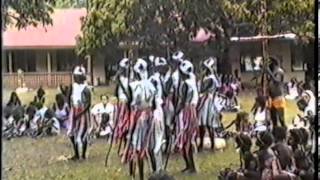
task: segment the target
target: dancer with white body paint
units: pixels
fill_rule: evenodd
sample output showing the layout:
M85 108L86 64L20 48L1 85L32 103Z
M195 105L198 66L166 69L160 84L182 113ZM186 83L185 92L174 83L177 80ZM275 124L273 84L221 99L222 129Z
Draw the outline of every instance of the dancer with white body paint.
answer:
M151 133L149 144L149 152L152 164L152 168L154 172L159 172L163 169L162 162L162 146L164 142L165 132L164 112L163 111L163 89L160 77L161 77L160 71L167 63L165 59L157 57L158 58L155 58L153 63L154 67L154 73L149 79L154 86L155 87L154 102L153 119L152 117L151 129L150 133Z
M85 82L86 78L86 73L84 67L80 66L76 66L73 73L74 82L72 86L71 95L71 109L69 117L70 117L70 125L67 133L73 145L74 155L71 159L74 160L80 160L80 152L81 154L81 158L84 159L86 158L86 152L88 144L88 138L89 132L88 132L90 125L90 115L91 97L91 93Z
M219 87L220 88L221 87L221 83L218 78L216 72L216 66L217 60L215 57L211 57L203 61L202 66L204 70L204 76L200 82L200 97L197 109L199 120L199 127L200 143L198 149L202 150L203 146L204 138L207 128L211 142L211 147L213 151L214 147L214 128L218 127L218 122L214 119L216 118L215 109L214 98Z
M150 130L152 120L153 104L155 92L156 91L153 85L148 78L148 74L147 70L148 66L146 61L142 59L138 59L133 68L135 75L136 79L132 82L130 82L129 86L131 93L131 109L129 123L129 129L127 139L128 142L124 153L122 157L122 162L129 162L130 172L130 176L134 178L135 176L135 168L136 164L138 165L139 175L140 179L143 180L144 176L144 159L146 156L151 135Z
M182 172L196 173L196 170L193 155L193 149L192 145L195 144L198 128L198 122L196 108L199 99L196 81L196 78L194 72L194 68L191 62L187 60L185 60L180 64L179 68L181 75L182 79L182 83L180 87L180 96L177 110L178 116L178 120L177 125L175 129L176 135L176 142L175 144L177 148L182 154L186 164L186 168Z

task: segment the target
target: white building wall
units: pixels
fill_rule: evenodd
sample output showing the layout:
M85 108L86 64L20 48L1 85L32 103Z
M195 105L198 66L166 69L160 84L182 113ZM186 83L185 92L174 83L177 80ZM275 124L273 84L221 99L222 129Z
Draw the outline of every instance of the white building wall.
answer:
M278 42L270 42L268 48L269 55L275 57L280 58L283 60L282 64L285 71L285 80L287 81L291 79L292 77L296 77L299 81L304 79L304 72L302 71L292 71L291 64L292 63L291 56L291 50L290 43L288 40L287 42L283 41L282 42L276 41ZM230 48L229 57L232 63L232 71L234 72L235 69L238 69L241 74L242 81L245 82L250 83L251 80L254 76L253 72L241 72L240 69L240 47L247 46L251 46L243 44L239 46L238 44L235 44ZM257 51L257 46L256 48L253 44L252 47L252 51Z

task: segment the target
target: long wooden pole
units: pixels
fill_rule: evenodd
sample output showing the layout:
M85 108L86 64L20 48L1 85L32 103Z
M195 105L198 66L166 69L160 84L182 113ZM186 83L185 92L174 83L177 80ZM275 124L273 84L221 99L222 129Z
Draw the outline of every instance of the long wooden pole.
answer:
M263 90L263 94L266 95L267 93L266 73L265 72L268 66L268 57L269 59L268 50L268 39L263 39L262 42L262 46L263 64L263 70L261 80L261 85ZM262 24L261 25L261 34L264 35L262 36L267 35L267 4L266 0L263 0L261 6L261 12L263 20Z

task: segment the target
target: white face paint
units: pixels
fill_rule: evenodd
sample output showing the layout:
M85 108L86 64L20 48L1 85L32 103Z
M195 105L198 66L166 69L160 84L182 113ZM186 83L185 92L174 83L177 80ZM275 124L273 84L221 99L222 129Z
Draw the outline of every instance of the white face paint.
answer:
M121 68L128 68L129 66L129 59L127 58L123 58L125 59L120 60L119 65Z
M181 62L184 60L182 59L184 55L184 53L180 51L179 51L175 53L174 53L172 57L173 60Z
M185 75L189 75L189 74L193 73L194 69L193 65L190 61L186 60L185 60L180 64L180 68L179 66L181 72L185 74Z
M146 79L148 74L147 69L147 62L144 60L139 58L134 66L134 68L133 68L135 72L139 75L141 79Z

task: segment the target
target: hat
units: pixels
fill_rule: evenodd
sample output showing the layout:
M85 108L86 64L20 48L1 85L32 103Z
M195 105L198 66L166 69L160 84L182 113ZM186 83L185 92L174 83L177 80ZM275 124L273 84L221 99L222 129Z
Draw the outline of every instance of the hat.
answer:
M80 66L76 66L73 72L74 75L85 75L86 73L85 68Z
M204 68L205 67L207 68L211 71L215 70L216 66L215 68L217 62L217 58L215 57L211 57L203 61Z
M147 72L147 68L148 66L147 62L143 59L142 58L138 58L133 68L135 72L139 74L139 75L143 75L142 74Z
M128 68L129 66L129 59L127 58L122 58L124 59L120 60L119 65L121 68Z
M167 60L165 58L161 57L157 57L156 59L155 57L154 65L157 66L167 65Z
M176 52L172 55L172 59L178 61L182 62L183 61L184 53L182 51L178 51Z
M184 60L180 65L179 70L180 68L180 70L183 74L188 75L194 72L194 68L192 63L188 60Z

